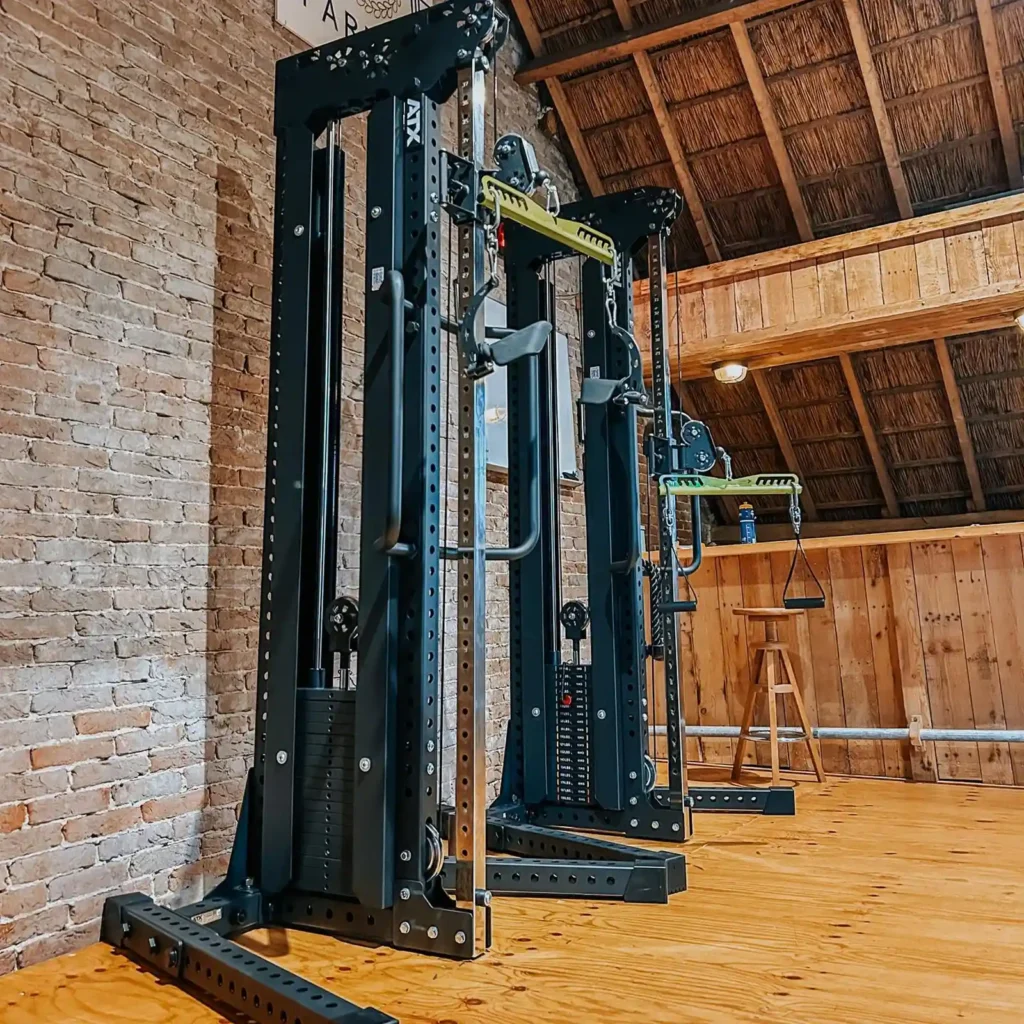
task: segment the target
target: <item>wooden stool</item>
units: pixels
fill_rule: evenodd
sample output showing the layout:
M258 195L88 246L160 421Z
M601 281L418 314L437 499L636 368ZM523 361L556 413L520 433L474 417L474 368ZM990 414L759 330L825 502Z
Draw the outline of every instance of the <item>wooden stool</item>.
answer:
M746 699L732 774L733 779L739 778L743 765L743 758L747 742L764 738L751 736L749 731L753 722L755 706L760 693L765 692L768 698L769 736L773 787L780 784L780 770L777 696L792 695L804 736L794 739L805 739L818 781L824 781L825 776L818 743L813 736L789 652L789 644L779 641L778 622L806 613L802 610L793 610L781 608L735 608L732 613L753 621L763 621L765 630L765 640L754 645L755 654L753 682Z

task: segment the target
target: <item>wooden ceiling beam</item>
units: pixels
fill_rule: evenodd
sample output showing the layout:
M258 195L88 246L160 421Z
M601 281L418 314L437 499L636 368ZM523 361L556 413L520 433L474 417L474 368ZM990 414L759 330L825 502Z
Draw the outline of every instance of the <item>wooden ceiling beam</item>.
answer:
M606 8L584 14L557 25L551 28L539 31L541 38L545 40L559 36L573 29L604 20L610 16L610 12Z
M946 338L939 338L934 341L935 351L970 486L973 505L973 511L986 511L986 502L978 468L973 445L963 408L955 373L951 362Z
M937 328L951 334L968 330L973 333L1006 327L1012 320L1013 310L1024 304L1024 286L1019 283L1011 286L990 285L952 303L948 294L887 307L882 315L861 317L848 314L825 317L808 322L806 326L794 324L709 339L690 338L683 357L682 373L685 380L709 377L712 364L728 359L745 362L752 370L825 358L841 351L862 351L906 345L932 340ZM971 422L980 422L973 416Z
M909 221L897 221L862 229L852 234L822 238L815 241L757 253L733 263L698 267L680 272L680 284L685 288L734 278L743 274L758 273L802 260L814 260L850 251L909 239L915 236L946 231L989 220L1006 218L1017 219L1024 214L1024 195L1017 194L960 205L928 215L919 215ZM642 281L637 285L640 294L645 293Z
M817 509L803 474L794 448L775 400L765 370L751 370L751 374L781 451L789 471L797 475L803 484L801 503L808 520L815 520L819 518Z
M641 52L661 47L723 28L734 22L755 18L793 6L801 0L723 0L709 7L673 16L658 23L636 27L611 38L588 44L542 58L534 47L535 59L526 63L515 77L521 86L584 70L608 62L622 59ZM525 0L512 0L518 15L520 6L525 6Z
M602 195L605 190L595 162L572 109L562 84L555 79L547 83L554 107L560 119L568 140L576 156L581 172L592 195ZM545 43L527 0L511 0L513 9L533 54L537 57L545 52Z
M1019 142L1014 126L999 48L991 0L975 0L982 41L991 89L1010 187L1015 188L1024 187L1021 164Z
M721 261L721 255L679 138L675 123L668 109L661 87L649 56L646 52L638 52L633 55L636 66L670 160L680 189L688 207L709 262ZM628 0L613 0L616 13L624 30L631 30L635 26Z
M913 216L913 210L908 189L889 114L886 107L866 30L864 25L858 0L843 0L844 11L867 94L872 114L900 217L906 219Z
M856 414L885 502L887 514L894 519L900 515L900 505L873 426L862 390L849 353L839 353L839 359L843 374Z
M811 241L814 237L812 226L781 131L768 90L744 22L735 20L729 26L756 105L789 202L799 238L803 241Z
M875 54L879 54L896 51L909 47L916 47L926 42L936 40L966 27L973 26L976 21L976 14L968 13L950 20L937 23L918 31L903 35L896 35L874 45L873 50ZM955 5L947 5L948 10Z
M889 112L905 107L921 106L952 94L963 91L988 82L987 72L956 81L947 82L901 96L894 97L885 101L885 107Z

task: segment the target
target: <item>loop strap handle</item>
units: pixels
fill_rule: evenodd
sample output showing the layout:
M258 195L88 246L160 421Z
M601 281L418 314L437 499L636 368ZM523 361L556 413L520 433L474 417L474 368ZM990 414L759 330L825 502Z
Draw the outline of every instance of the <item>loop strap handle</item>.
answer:
M782 595L782 603L784 608L791 609L815 609L824 608L826 603L826 596L822 585L811 565L803 548L799 528L795 533L795 549ZM798 561L801 557L818 592L818 596L804 597L789 597L788 593Z

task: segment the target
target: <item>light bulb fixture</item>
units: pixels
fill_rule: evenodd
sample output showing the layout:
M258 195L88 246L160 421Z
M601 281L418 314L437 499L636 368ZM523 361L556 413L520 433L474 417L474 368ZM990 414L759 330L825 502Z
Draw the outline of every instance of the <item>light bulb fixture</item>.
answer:
M746 378L748 371L748 367L743 363L731 361L715 364L712 368L715 379L721 383L730 384L740 383Z
M1024 310L1018 310L1013 316L1014 321L1019 329L1024 330Z

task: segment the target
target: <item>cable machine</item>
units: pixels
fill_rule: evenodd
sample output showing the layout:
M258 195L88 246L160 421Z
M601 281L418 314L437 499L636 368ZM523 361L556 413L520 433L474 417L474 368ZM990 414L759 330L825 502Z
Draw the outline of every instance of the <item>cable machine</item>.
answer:
M621 258L610 270L588 261L582 268L581 291L584 376L579 404L586 504L588 605L573 601L560 608L558 481L553 409L543 431L541 538L536 553L512 569L511 708L501 796L490 812L493 819L684 842L691 834L690 809L792 814L795 802L790 788L690 787L686 778L683 713L679 684L677 614L693 609L693 601L679 598L679 586L701 564L699 538L690 564L678 564L675 497L705 480L724 483L708 475L725 453L715 447L706 425L673 408L666 328L665 239L682 206L674 190L644 188L566 206L566 215L609 233ZM650 272L653 395L646 395L639 353L633 338L632 263L646 245ZM650 417L649 468L658 492L658 563L642 559L637 416ZM663 662L668 765L667 785L659 785L649 746L651 701L659 698L648 658ZM510 415L510 492L512 516L525 501L523 459L530 446ZM538 253L510 232L507 258L530 267L535 278L540 267L567 254L557 251ZM800 493L798 480L760 480L759 493ZM644 574L651 576L651 638L647 643L642 590ZM562 662L559 625L574 648L571 662ZM590 630L591 664L580 663L579 647ZM554 389L554 367L548 366L542 388L550 397ZM699 495L691 499L695 536L700 532Z
M277 167L264 537L255 715L255 748L226 877L207 898L175 912L140 894L112 897L104 905L102 937L162 975L257 1021L311 1024L386 1024L394 1018L343 999L232 943L230 936L264 925L310 929L357 941L464 959L480 956L491 943L491 906L487 885L485 559L519 558L536 547L534 507L523 510L521 547L494 552L485 550L485 376L505 364L517 381L521 414L536 420L540 406L538 359L549 358L551 326L536 303L522 312L513 330L485 332L482 304L493 284L498 225L506 220L608 264L615 261L610 238L541 208L513 183L509 165L530 152L516 143L492 173L484 169L484 78L507 34L508 19L487 0L452 0L278 62L275 100ZM344 243L345 154L340 144L341 121L366 112L365 344L359 597L336 596ZM442 553L440 529L441 212L451 216L458 245L458 380L458 547ZM458 560L458 644L455 808L442 817L439 788L443 701L440 683L439 590L441 555ZM665 864L657 878L595 860L577 877L588 896L664 886ZM439 103L457 101L457 153L440 150ZM533 861L507 859L507 870L535 874ZM359 678L353 688L348 660L358 647ZM450 837L446 862L441 829Z
M524 368L509 368L509 473L510 529L520 531L539 485L539 540L533 549L510 567L511 707L500 796L490 810L489 848L496 853L512 853L526 840L571 858L612 857L635 868L640 850L563 830L617 833L639 838L684 840L692 832L682 761L682 729L676 689L668 687L665 700L674 711L669 785L657 787L648 748L641 588L637 408L647 404L639 352L631 332L633 262L651 233L661 238L679 214L680 200L670 189L641 189L567 205L565 215L613 238L616 257L611 266L589 259L581 267L583 373L581 423L584 440L590 613L579 601L561 607L557 377L552 345L540 366L540 473L533 472ZM505 250L511 324L524 323L554 311L553 264L575 254L558 244L540 245L517 227L509 227ZM646 852L647 870L660 884L624 897L662 900L685 886L684 860L677 854ZM552 895L589 895L554 870L543 890ZM502 860L488 861L491 891L504 895L526 891L505 877L494 879ZM591 617L592 664L582 664L578 651ZM564 624L575 648L572 662L562 662L560 625Z
M663 660L667 689L680 692L677 615L695 610L696 602L687 580L702 564L702 537L701 496L716 488L718 493L735 493L739 487L748 488L744 493L788 494L799 523L799 479L789 474L767 474L738 481L732 479L729 453L714 444L708 426L682 412L671 412L671 380L666 329L667 289L664 236L651 237L648 249L650 300L652 324L653 429L646 443L649 472L658 494L657 513L659 534L658 561L645 564L650 581L652 643L650 649L652 660ZM704 811L791 815L795 813L794 791L787 787L727 787L689 787L688 795L694 807ZM676 497L689 496L692 555L686 564L680 562L677 548ZM709 476L720 460L725 466L726 480ZM674 723L670 718L668 729L670 770L673 758L672 741ZM679 598L679 581L687 588L687 597Z
M643 850L565 831L592 826L575 811L542 819L527 808L526 788L549 784L565 795L583 783L553 762L554 748L531 745L549 724L557 733L554 742L567 751L576 741L568 723L588 731L588 693L575 686L572 666L554 672L555 657L543 658L544 647L559 644L560 556L556 351L553 343L536 359L509 365L507 383L509 444L509 547L486 551L485 558L510 561L511 666L511 716L500 800L490 809L487 832L488 850L504 856L487 859L488 889L497 894L599 897L661 903L685 887L685 859L677 853ZM616 347L615 380L593 377L584 398L591 401L592 388L627 409L641 385L639 353L626 327L631 311L631 267L638 214L617 198L606 205L607 216L598 218L586 203L564 207L567 223L583 225L573 237L544 229L534 218L518 217L506 224L504 256L510 331L541 320L552 323L555 310L554 266L560 260L582 256L586 359L598 360L596 345ZM497 143L500 179L532 191L543 178L530 151L513 135ZM650 835L688 830L688 814L680 800L659 810ZM643 206L641 236L651 218L666 219L665 196L658 192ZM629 706L639 722L640 699L635 693L621 702ZM624 558L639 558L638 538ZM615 740L612 734L594 738L595 746ZM446 557L463 557L462 549L443 551ZM454 867L449 861L443 875L447 885ZM607 717L603 709L595 708L598 721ZM506 855L529 855L516 863ZM577 679L589 667L576 665ZM497 200L507 210L508 196ZM594 239L606 243L595 251Z

